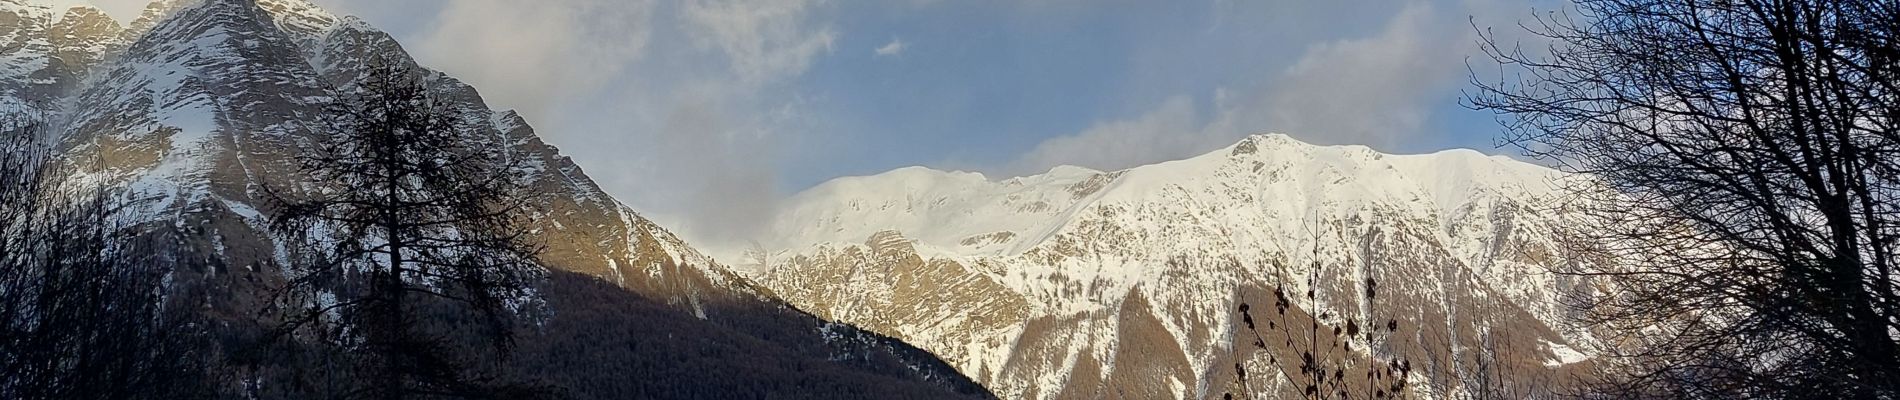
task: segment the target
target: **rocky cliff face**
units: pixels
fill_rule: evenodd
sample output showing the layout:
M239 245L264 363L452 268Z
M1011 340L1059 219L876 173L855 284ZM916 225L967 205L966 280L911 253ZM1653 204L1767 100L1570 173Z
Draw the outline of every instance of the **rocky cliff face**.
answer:
M267 189L292 190L299 185L294 157L322 128L323 106L340 91L353 90L367 65L376 61L415 65L397 41L357 19L333 16L299 0L265 0L253 2L170 0L153 4L128 30L135 38L111 62L90 71L89 81L58 89L76 94L55 113L64 120L59 137L81 178L129 188L149 217L166 218L179 213L232 216L232 224L259 229L268 204ZM600 276L687 304L703 301L706 294L736 285L721 268L677 238L606 195L572 161L541 140L519 114L488 109L474 87L431 70L424 77L439 98L462 114L461 128L482 145L506 148L511 155L529 159L531 186L542 198L538 232L549 248L548 263L562 269ZM270 239L259 231L216 236L245 240Z
M1508 388L1516 391L1557 386L1590 364L1582 349L1591 337L1565 328L1559 298L1579 284L1544 272L1544 267L1571 262L1559 249L1554 231L1567 219L1557 185L1566 177L1545 168L1467 151L1408 156L1380 154L1362 147L1316 147L1278 135L1266 134L1200 157L1111 173L1063 166L1043 175L994 181L980 175L913 168L826 183L797 196L779 219L757 269L762 283L803 309L897 337L935 352L1004 397L1043 398L1269 398L1298 397L1311 380L1300 376L1298 361L1308 351L1358 374L1389 361L1409 363L1406 394L1434 398Z
M63 9L29 0L0 0L0 109L30 112L42 112L60 107L57 103L75 86L81 75L100 64L106 56L122 46L124 29L102 12L90 7Z
M41 0L0 0L0 106L0 110L44 121L69 185L107 188L122 195L130 208L118 222L173 233L178 257L204 260L200 269L176 272L175 288L207 297L221 313L255 309L267 282L282 280L281 267L293 263L294 246L270 231L273 193L294 195L312 184L299 177L294 157L324 130L324 104L355 89L368 64L378 62L417 65L396 40L356 18L333 15L303 0L162 0L152 3L138 19L123 27L89 6L60 10ZM539 138L521 114L490 109L474 87L438 72L420 68L434 95L459 113L458 127L473 142L502 149L525 160L537 200L533 235L549 249L542 260L547 267L596 277L720 327L773 325L772 332L795 332L839 349L801 349L793 353L884 352L906 361L913 379L954 387L962 378L922 353L904 351L902 344L852 330L849 336L827 322L803 317L603 192L575 163Z

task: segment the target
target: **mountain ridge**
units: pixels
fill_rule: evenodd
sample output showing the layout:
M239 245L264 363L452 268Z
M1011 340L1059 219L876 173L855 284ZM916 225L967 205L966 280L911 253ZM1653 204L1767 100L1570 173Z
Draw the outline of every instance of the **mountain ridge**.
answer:
M54 127L71 185L122 187L137 209L133 222L176 231L179 257L206 259L204 267L177 273L185 292L204 293L218 311L255 309L257 296L295 256L293 245L271 232L269 190L298 191L295 154L322 130L321 105L353 89L370 62L393 62L414 68L433 93L456 109L471 139L527 159L535 192L551 194L535 205L534 237L550 245L545 264L640 295L631 310L678 310L665 320L730 327L764 325L810 345L785 351L820 366L842 363L856 372L887 368L900 381L953 389L965 374L1007 398L1290 396L1304 383L1280 361L1300 358L1298 335L1268 332L1262 345L1243 340L1256 315L1286 293L1313 293L1260 320L1272 326L1371 326L1390 318L1390 337L1334 339L1347 349L1320 357L1363 370L1371 360L1402 360L1420 367L1413 391L1428 398L1469 393L1484 368L1510 365L1514 386L1538 385L1587 368L1590 335L1564 327L1557 297L1586 285L1543 273L1543 267L1577 262L1555 240L1568 215L1541 179L1549 170L1462 150L1419 156L1384 155L1360 146L1310 146L1283 135L1256 136L1199 157L1110 172L1062 166L1040 175L1004 179L915 168L829 182L802 193L771 225L764 253L724 258L762 264L743 276L602 191L574 162L543 141L520 113L490 109L473 86L416 64L396 40L357 18L335 16L304 0L160 0L123 28L100 13L57 9L40 0L0 0L0 53L0 107L45 118ZM935 361L832 320L904 340L950 363L937 369Z
M1325 146L1310 145L1284 134L1256 134L1245 138L1234 144L1194 157L1112 171L1101 171L1084 167L1060 165L1046 173L1008 178L991 178L980 172L935 169L923 166L911 166L871 175L842 177L821 183L790 197L774 225L779 231L769 235L767 240L784 240L769 247L794 247L815 245L819 242L854 243L877 231L889 229L911 231L914 236L919 229L913 224L905 229L872 226L882 224L888 226L888 221L866 222L863 229L849 229L836 235L814 234L810 232L786 232L786 227L815 226L834 230L838 228L823 223L826 218L806 216L800 208L812 203L841 202L825 196L857 196L868 193L914 193L951 185L950 191L975 190L1008 194L1039 195L1026 193L1020 188L1053 183L1071 185L1072 192L1092 194L1108 187L1093 187L1124 182L1115 179L1133 170L1149 171L1217 157L1223 153L1231 156L1256 153L1262 144L1305 151L1324 149L1344 155L1355 154L1394 159L1410 170L1430 170L1436 167L1432 162L1465 164L1458 170L1467 172L1484 167L1475 164L1486 164L1528 175L1542 175L1552 181L1550 187L1530 187L1537 182L1513 182L1505 183L1533 190L1540 196L1549 196L1562 172L1498 155L1488 155L1469 149L1450 149L1430 153L1403 155L1381 153L1359 145ZM1435 185L1448 186L1464 185L1471 180L1461 176L1436 178ZM1459 199L1438 199L1441 209L1456 208ZM903 204L911 211L929 212L930 208L923 204ZM939 240L932 244L952 248L954 240ZM1090 199L1077 198L1069 204L1084 207ZM742 260L746 256L722 253L720 258ZM1047 218L1051 213L1014 213ZM959 231L964 237L984 232ZM1445 192L1461 192L1466 190L1456 189ZM802 217L800 221L785 221Z
M1247 301L1242 294L1317 290L1318 298L1298 306L1332 325L1357 317L1362 326L1394 307L1408 311L1394 319L1419 330L1409 344L1437 343L1409 355L1438 364L1426 393L1439 397L1462 392L1474 349L1496 335L1517 344L1524 359L1567 361L1533 367L1556 371L1581 361L1571 354L1591 341L1589 334L1565 328L1559 298L1581 284L1546 272L1544 267L1581 260L1564 259L1555 235L1567 220L1560 189L1566 174L1511 159L1458 150L1422 155L1386 155L1362 146L1313 146L1284 135L1257 135L1201 156L1110 172L1065 167L1048 174L993 180L979 174L908 168L878 175L837 179L795 196L767 233L778 240L747 258L754 276L790 301L827 318L848 321L931 349L1006 397L1052 398L1115 385L1120 356L1127 343L1167 343L1174 365L1137 367L1175 377L1161 397L1218 397L1233 377L1220 377L1219 361L1238 356L1244 363L1268 364L1260 352L1235 353L1238 318L1231 310ZM1375 280L1393 305L1373 304L1364 287ZM1253 395L1289 395L1286 384ZM1522 332L1491 331L1506 324L1526 325ZM1124 322L1146 327L1123 331Z

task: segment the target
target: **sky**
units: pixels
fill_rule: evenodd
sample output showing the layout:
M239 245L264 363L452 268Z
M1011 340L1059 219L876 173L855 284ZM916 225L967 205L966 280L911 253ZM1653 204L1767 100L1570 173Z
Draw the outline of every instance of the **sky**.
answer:
M420 62L472 83L497 108L519 110L546 140L574 158L605 190L699 244L738 242L750 237L786 197L835 177L873 174L912 165L982 172L993 178L1038 174L1060 164L1111 170L1200 155L1230 144L1251 133L1277 132L1316 144L1359 144L1390 153L1420 153L1459 147L1509 155L1493 143L1499 129L1489 113L1464 109L1457 100L1469 84L1468 64L1484 69L1476 41L1483 28L1508 41L1521 36L1516 24L1552 7L1541 0L310 0L339 15L355 15L396 36ZM137 14L145 0L89 0L125 22Z

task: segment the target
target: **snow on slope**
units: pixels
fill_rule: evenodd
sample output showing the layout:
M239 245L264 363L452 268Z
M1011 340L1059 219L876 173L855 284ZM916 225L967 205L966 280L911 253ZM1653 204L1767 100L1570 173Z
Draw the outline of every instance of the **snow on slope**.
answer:
M0 0L0 110L31 115L42 115L52 112L67 89L89 69L99 63L110 53L123 45L122 31L116 22L96 8L88 6L65 8L34 0Z
M9 82L9 87L24 86L30 75L47 67L51 61L50 55L54 47L50 40L43 34L58 15L51 6L18 0L0 0L0 13L10 14L0 33L0 49L5 49L0 54L0 81Z
M963 245L962 240L978 235L999 232L1028 232L1045 230L1079 202L1066 188L1086 183L1101 172L1075 167L1061 167L1043 175L992 182L979 173L957 172L947 173L912 166L875 176L843 178L828 182L794 197L789 203L796 205L781 214L775 225L779 230L768 236L770 247L793 248L828 242L844 243L860 241L879 231L898 230L931 246L952 250L961 255L1000 255L1014 249L1010 245L1026 242L1015 235L986 238Z
M1207 197L1225 197L1223 186L1243 185L1247 179L1282 182L1257 193L1261 211L1282 224L1278 231L1298 230L1297 222L1309 218L1300 214L1322 200L1352 203L1394 199L1426 199L1411 210L1443 216L1492 195L1547 197L1554 193L1559 172L1499 156L1487 156L1471 150L1453 150L1427 155L1383 155L1361 146L1320 147L1301 144L1287 135L1258 135L1234 146L1202 156L1110 173L1064 165L1040 175L992 181L980 173L939 171L913 166L873 176L839 178L795 195L773 225L767 248L799 248L828 243L855 243L883 230L899 231L923 244L960 256L1016 255L1042 244L1078 210L1094 203L1139 203L1167 191L1195 191ZM1250 151L1251 171L1231 171L1235 159Z
M1375 276L1422 302L1415 317L1442 315L1439 329L1452 353L1494 324L1530 323L1547 332L1552 343L1584 339L1561 328L1556 296L1572 283L1544 273L1544 265L1562 262L1553 235L1562 222L1559 171L1463 149L1423 155L1386 155L1361 146L1312 146L1283 135L1261 135L1198 157L1110 173L1063 166L1042 175L996 180L972 173L906 168L874 176L837 179L796 195L771 227L760 279L790 301L830 317L875 328L940 353L1005 396L1052 397L1063 383L1086 378L1089 359L1104 364L1097 380L1112 376L1122 324L1101 316L1153 313L1200 381L1183 383L1171 397L1209 396L1214 361L1226 350L1235 288L1289 285L1297 292L1314 286L1328 293L1313 307L1370 310L1350 289ZM1033 321L1044 317L1068 321L1048 341ZM942 311L930 296L958 298L971 309ZM1023 352L1066 354L1026 368ZM1020 299L1027 311L1019 316L997 298ZM963 330L976 329L990 338L944 330L944 320ZM1469 310L1501 308L1494 316L1463 316ZM1328 270L1314 282L1307 276L1313 266ZM957 283L955 288L932 288L933 279ZM1025 349L1025 340L1043 344L1054 348ZM892 241L908 241L908 247L890 251ZM1520 312L1532 321L1505 321ZM1003 288L985 291L968 288L985 285Z

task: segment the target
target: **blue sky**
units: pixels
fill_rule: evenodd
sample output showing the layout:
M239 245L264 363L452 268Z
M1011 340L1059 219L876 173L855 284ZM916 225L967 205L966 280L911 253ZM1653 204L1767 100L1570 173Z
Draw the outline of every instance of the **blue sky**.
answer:
M838 176L865 175L911 165L978 171L997 177L1035 174L1061 164L1116 169L1201 154L1232 143L1248 133L1279 132L1320 144L1363 144L1386 152L1413 153L1460 147L1500 154L1491 141L1498 129L1488 115L1458 106L1468 58L1476 54L1474 23L1514 39L1515 23L1551 6L1542 1L1472 0L1017 0L310 0L338 14L357 15L398 37L424 64L462 78L480 88L493 106L522 110L544 138L572 156L611 193L695 238L741 237L789 194ZM91 0L123 19L135 14L143 0Z

